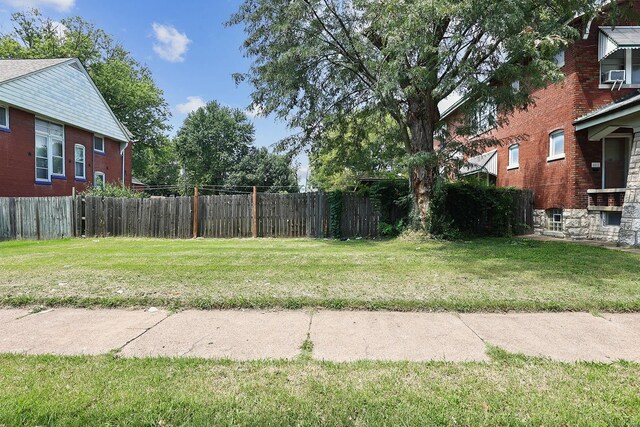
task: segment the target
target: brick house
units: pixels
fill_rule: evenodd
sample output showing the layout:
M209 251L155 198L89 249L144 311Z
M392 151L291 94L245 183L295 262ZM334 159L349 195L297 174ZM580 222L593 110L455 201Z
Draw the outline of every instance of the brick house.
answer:
M122 183L131 187L131 134L117 119L78 59L36 59L32 60L0 60L0 197L34 197L71 195L73 190L82 191L88 187L105 183Z
M640 245L640 115L640 27L629 23L615 27L605 26L601 20L595 19L582 28L582 38L558 54L556 60L566 77L562 82L537 91L534 95L536 103L527 110L513 114L506 125L500 128L483 130L504 141L511 141L468 160L468 165L461 169L461 175L479 175L497 185L532 189L535 193L534 232L558 237L606 240L632 245ZM442 113L449 122L459 117L462 100ZM495 107L488 106L478 113L480 125L487 116L496 113Z

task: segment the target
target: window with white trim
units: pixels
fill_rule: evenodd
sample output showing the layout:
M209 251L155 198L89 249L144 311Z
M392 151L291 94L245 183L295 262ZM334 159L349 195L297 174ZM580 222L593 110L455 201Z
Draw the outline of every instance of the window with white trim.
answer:
M106 177L105 173L98 171L97 170L94 174L94 187L97 188L104 188L106 184Z
M105 152L105 147L104 138L99 136L94 136L94 149L96 152L103 153Z
M519 144L514 144L509 147L508 168L515 168L519 167Z
M551 231L558 232L563 232L563 213L562 209L558 209L554 208L555 209L549 209L546 211L547 215L547 229Z
M76 179L86 179L86 150L84 145L76 144L74 148L74 152L75 176Z
M640 52L635 49L621 49L610 54L600 61L600 73L601 75L600 84L611 84L609 80L609 71L624 71L624 80L621 84L640 84Z
M35 128L36 138L35 142L36 160L36 181L50 182L52 177L65 177L64 126L39 119L36 119Z
M626 71L626 50L619 50L612 53L608 56L600 61L601 83L604 84L608 83L609 72L619 70Z
M0 128L7 129L9 129L9 111L8 107L0 105Z
M561 68L565 65L565 51L566 50L562 49L554 56L554 61L557 66Z
M551 133L549 139L550 143L549 154L549 159L555 159L564 158L565 154L564 139L564 130L559 130Z
M495 103L491 101L490 101L478 106L472 118L471 127L474 134L479 135L486 132L495 127L495 125L497 114L497 108Z

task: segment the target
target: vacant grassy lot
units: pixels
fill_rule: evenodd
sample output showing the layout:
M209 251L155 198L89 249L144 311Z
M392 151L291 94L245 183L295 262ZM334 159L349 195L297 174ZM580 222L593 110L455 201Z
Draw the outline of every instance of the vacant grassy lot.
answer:
M192 241L125 239L88 239L44 242L0 242L0 305L149 306L212 308L249 307L311 307L410 310L565 310L640 311L640 254L565 243L501 239L489 239L458 243L410 240L375 241L271 240L198 240Z
M98 425L146 425L150 426L201 425L546 425L640 425L640 365L620 363L610 365L590 364L564 364L510 355L493 348L494 361L489 363L447 364L378 363L330 364L301 359L293 362L268 361L244 363L187 359L120 359L111 357L0 356L0 425L50 425L73 426Z

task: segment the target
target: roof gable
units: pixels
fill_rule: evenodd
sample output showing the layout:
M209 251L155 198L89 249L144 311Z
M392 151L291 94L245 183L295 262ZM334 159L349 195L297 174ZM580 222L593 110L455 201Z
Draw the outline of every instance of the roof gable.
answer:
M0 73L3 67L14 69L14 77L0 80L0 101L21 109L95 133L100 134L118 141L128 142L130 138L126 129L117 119L84 68L77 59L65 59L63 60L28 60L22 65L23 60L0 61Z
M9 60L5 59L0 61L0 83L4 82L36 72L52 66L71 61L73 59L65 58L60 59L39 59Z

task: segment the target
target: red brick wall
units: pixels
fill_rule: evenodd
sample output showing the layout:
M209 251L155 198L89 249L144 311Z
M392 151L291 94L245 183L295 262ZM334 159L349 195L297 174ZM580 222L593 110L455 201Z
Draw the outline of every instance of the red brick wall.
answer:
M116 141L105 139L105 156L93 152L93 134L67 125L65 127L65 171L66 179L53 179L50 185L35 184L35 115L11 107L10 112L10 132L0 132L0 197L35 197L71 195L73 187L80 192L93 184L93 173L95 169L105 172L108 182L114 183L122 181L122 159L120 155L120 143ZM74 153L74 144L84 145L86 150L86 182L75 180ZM125 182L126 186L131 186L131 144L125 152Z
M537 91L534 95L537 102L526 111L514 113L506 126L493 132L496 137L507 141L521 137L525 138L520 142L519 169L507 170L509 142L498 148L498 186L514 186L535 191L535 208L540 209L558 208L583 209L587 206L587 189L600 188L602 178L600 170L591 170L591 162L602 162L602 147L600 142L588 141L587 131L576 132L573 122L578 118L621 97L637 91L637 89L627 89L612 91L608 88L599 88L600 74L598 55L599 21L593 21L588 39L581 39L566 49L564 72L566 76L563 82ZM549 154L549 134L557 129L565 129L565 160L546 161ZM630 26L634 23L622 23ZM640 3L635 7L640 10Z

